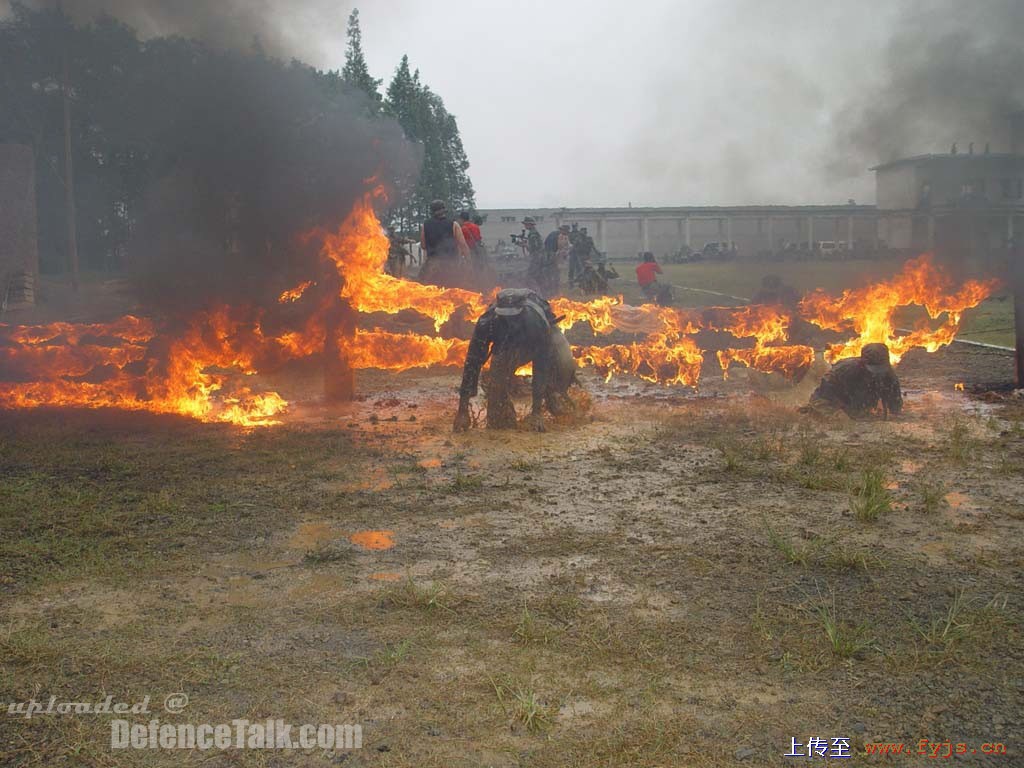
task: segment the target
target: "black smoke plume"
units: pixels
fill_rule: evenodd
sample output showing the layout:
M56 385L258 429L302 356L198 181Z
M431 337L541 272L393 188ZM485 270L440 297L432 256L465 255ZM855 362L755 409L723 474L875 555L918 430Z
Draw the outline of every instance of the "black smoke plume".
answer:
M845 107L835 115L836 143L832 172L850 177L863 173L864 167L910 155L949 151L956 141L964 152L972 141L979 153L988 142L992 151L1009 151L1008 114L1024 109L1024 4L1018 0L990 0L980 3L929 0L911 3L900 15L884 52L883 78L874 87L846 99Z

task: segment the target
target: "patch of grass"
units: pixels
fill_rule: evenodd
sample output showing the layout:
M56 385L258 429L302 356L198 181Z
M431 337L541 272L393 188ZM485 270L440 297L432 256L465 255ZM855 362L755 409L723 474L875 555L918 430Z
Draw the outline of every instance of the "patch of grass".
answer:
M525 644L547 644L552 638L555 633L554 628L546 621L524 605L513 632L516 641Z
M853 658L875 647L875 639L868 636L867 624L852 626L839 618L833 594L831 602L819 605L815 613L828 641L834 656L845 659Z
M571 592L556 591L542 600L539 606L539 612L555 623L567 626L576 622L584 611L584 603L575 593Z
M914 630L929 647L947 652L951 651L959 644L972 637L975 631L975 624L968 616L969 601L963 588L956 588L951 600L944 613L933 613L925 624L912 619Z
M943 444L944 452L953 460L962 463L968 461L975 453L977 449L977 441L973 438L969 425L963 418L952 418L943 434Z
M931 515L938 513L945 502L945 498L947 491L945 485L940 482L921 481L917 486L916 490L920 509L923 513Z
M816 466L822 463L823 451L818 441L809 438L805 438L800 441L799 453L797 460L798 464L806 466Z
M405 639L396 644L388 644L382 649L375 654L374 660L377 665L388 668L395 667L404 661L407 657L412 647L412 641L409 639Z
M866 573L876 569L886 568L885 563L878 555L868 549L850 545L838 544L828 550L824 560L825 564L829 567L838 570L858 570Z
M352 549L330 545L326 545L313 550L309 550L304 553L303 560L303 564L311 566L325 565L326 564L347 562L351 561L353 554Z
M793 541L775 531L765 515L761 517L770 542L786 559L789 563L806 567L810 564L815 554L826 542L822 539L816 537L802 543Z
M771 624L763 609L762 602L762 597L763 593L759 592L756 598L755 607L751 622L752 627L764 640L769 641L774 640L775 634L771 628Z
M455 493L459 493L481 489L484 485L482 475L464 474L459 470L449 487L449 491Z
M385 590L381 601L386 604L404 608L412 608L427 612L441 612L454 613L453 606L457 602L446 585L442 582L435 581L428 584L419 584L410 576Z
M755 439L750 448L750 453L753 458L763 461L767 461L781 457L784 453L783 441L779 435L773 432L772 434Z
M742 448L738 442L721 440L714 446L721 452L724 462L722 468L724 472L739 472L742 468Z
M858 481L852 490L850 503L851 509L857 519L862 522L874 522L883 514L891 511L892 500L891 495L886 487L886 478L884 470L875 467L862 470Z
M548 728L553 723L554 709L546 704L534 690L514 683L510 680L500 681L489 678L491 686L505 714L511 716L513 721L525 726L528 731L536 733Z

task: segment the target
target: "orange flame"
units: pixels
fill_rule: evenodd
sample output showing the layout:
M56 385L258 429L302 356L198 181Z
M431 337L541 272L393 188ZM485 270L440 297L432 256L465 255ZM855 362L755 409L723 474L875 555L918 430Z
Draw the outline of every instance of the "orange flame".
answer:
M126 316L108 324L0 325L0 358L7 380L0 383L0 408L55 406L104 407L184 414L203 421L220 421L249 426L275 424L288 403L276 392L258 392L240 382L289 361L324 353L333 302L341 299L357 312L392 315L408 310L432 321L436 334L453 316L475 321L494 297L467 290L426 285L384 274L389 243L373 210L382 193L376 188L357 203L337 232L318 232L324 264L339 276L336 296L322 288L316 302L302 302L306 313L298 325L265 336L262 309L220 306L196 314L177 332L144 318ZM602 297L585 303L559 297L550 303L565 330L586 322L595 334L625 333L640 337L627 343L578 346L573 351L578 361L603 375L626 374L652 382L697 386L707 354L694 337L701 332L725 334L741 342L716 352L724 373L732 363L791 376L813 362L813 348L789 342L793 315L780 307L761 306L687 310L646 305L633 308L618 297ZM859 353L864 344L879 341L889 344L894 364L914 345L932 351L954 340L964 311L985 299L996 288L996 281L969 281L958 287L927 255L911 261L893 279L831 297L819 290L802 299L798 316L824 329L846 333L851 337L826 349L830 362ZM467 340L382 328L378 319L370 331L361 329L340 340L337 351L356 369L379 368L391 371L462 364L468 347ZM892 320L897 307L921 305L938 327L922 322L912 331L898 336ZM310 279L280 294L278 303L295 303L317 284Z
M284 291L278 299L279 303L292 303L299 300L305 293L310 288L316 285L315 281L304 281L294 288Z
M993 293L998 284L997 280L969 280L957 289L952 278L935 264L929 253L907 262L900 273L892 278L860 289L844 291L838 300L818 290L801 300L800 309L803 317L821 328L855 334L851 340L832 345L826 350L825 357L830 362L858 355L865 344L878 342L888 344L892 363L896 365L912 347L922 347L930 353L952 342L959 330L964 310L976 306ZM911 333L896 335L893 318L897 308L912 305L922 306L931 320L936 320L945 314L945 319L934 330L923 321Z

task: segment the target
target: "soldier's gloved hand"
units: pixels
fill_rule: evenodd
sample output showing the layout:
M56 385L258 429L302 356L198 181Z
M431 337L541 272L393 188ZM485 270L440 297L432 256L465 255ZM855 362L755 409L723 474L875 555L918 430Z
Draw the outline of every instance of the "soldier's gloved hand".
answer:
M541 433L546 432L543 416L539 413L533 413L528 419L528 424L530 429L535 432Z
M460 407L456 415L453 426L453 431L457 433L467 431L471 425L471 420L468 408L462 408Z

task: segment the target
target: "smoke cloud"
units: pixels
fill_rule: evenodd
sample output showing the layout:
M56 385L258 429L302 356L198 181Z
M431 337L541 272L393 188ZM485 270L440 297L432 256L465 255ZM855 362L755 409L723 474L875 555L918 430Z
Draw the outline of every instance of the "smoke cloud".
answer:
M126 252L144 305L169 313L185 313L217 301L272 303L281 290L316 276L320 265L317 241L303 236L314 228L336 228L372 182L394 191L398 180L417 176L421 149L408 141L395 120L372 113L364 93L305 65L281 62L294 58L305 60L311 48L302 33L334 21L343 37L347 10L324 0L302 0L288 3L252 0L65 0L64 7L80 27L83 42L92 33L84 28L104 13L130 26L151 43L140 50L120 36L112 36L103 57L96 57L96 45L72 45L71 82L77 85L74 117L81 128L79 143L94 142L101 153L115 153L129 169L123 177L141 191L124 197L131 229ZM81 169L77 186L81 197L89 171ZM53 8L52 0L36 3L36 7Z
M932 152L947 152L955 141L964 152L972 141L979 153L989 141L993 151L1009 151L1008 115L1024 108L1024 47L1020 44L1024 23L1024 4L1017 0L992 0L968 5L952 0L913 2L900 13L884 51L879 76L868 87L848 95L846 103L834 118L836 144L830 171L840 175L855 175L866 164L890 161L902 156Z
M351 3L340 3L329 0L293 0L283 3L278 0L64 0L65 10L78 22L90 21L101 14L108 14L136 29L142 38L174 35L201 40L215 48L239 51L251 51L256 41L267 55L285 59L295 57L308 62L317 62L323 59L325 40L317 33L324 28L335 28L338 36L343 36ZM53 7L56 0L37 0L29 4L38 7Z

